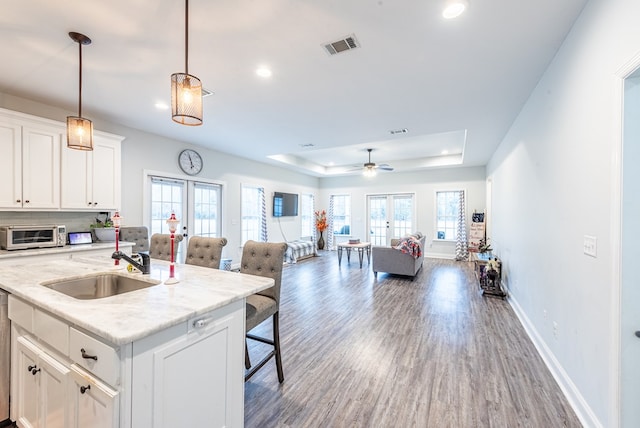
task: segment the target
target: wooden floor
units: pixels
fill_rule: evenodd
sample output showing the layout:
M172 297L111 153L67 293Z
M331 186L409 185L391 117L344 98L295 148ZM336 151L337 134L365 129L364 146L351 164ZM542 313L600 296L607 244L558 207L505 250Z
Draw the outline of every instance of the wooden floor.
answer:
M427 258L415 279L379 273L377 280L366 262L361 270L353 259L339 268L336 252L323 252L321 256L284 267L280 314L285 382L279 385L273 359L245 384L245 424L246 428L297 427L581 427L580 423L507 302L497 298L482 296L478 290L470 263ZM263 345L254 345L249 341L250 353L257 362ZM255 328L254 333L271 334L270 323Z

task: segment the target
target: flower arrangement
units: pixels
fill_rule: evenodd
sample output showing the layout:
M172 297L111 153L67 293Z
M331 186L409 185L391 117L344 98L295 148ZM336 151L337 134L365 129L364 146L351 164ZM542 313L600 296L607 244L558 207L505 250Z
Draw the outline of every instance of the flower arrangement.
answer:
M315 216L315 224L317 229L321 232L323 232L327 227L326 210L321 210L323 211L316 211L314 212Z

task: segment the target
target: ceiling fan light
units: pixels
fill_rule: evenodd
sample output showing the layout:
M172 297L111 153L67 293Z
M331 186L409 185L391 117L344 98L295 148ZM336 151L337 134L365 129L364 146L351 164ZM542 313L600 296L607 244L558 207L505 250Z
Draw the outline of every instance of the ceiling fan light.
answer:
M444 8L442 14L443 18L448 19L453 19L461 15L467 9L468 5L468 0L447 0Z
M93 150L93 125L91 120L85 118L74 116L67 116L67 147L73 149L90 151Z
M173 73L171 79L172 119L176 122L184 125L195 126L202 124L202 83L197 77L184 73Z
M376 172L375 168L370 167L366 167L363 171L363 175L368 178L375 177L377 173Z

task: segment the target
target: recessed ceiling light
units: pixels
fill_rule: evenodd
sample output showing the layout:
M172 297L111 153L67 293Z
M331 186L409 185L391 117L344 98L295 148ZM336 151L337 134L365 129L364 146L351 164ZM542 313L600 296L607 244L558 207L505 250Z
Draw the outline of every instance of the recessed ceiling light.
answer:
M408 129L406 128L401 129L391 130L389 131L391 135L394 135L408 133Z
M465 11L468 6L468 0L446 0L445 6L443 10L442 15L445 19L452 19L457 17L461 15Z
M258 76L264 78L268 78L272 76L272 70L265 66L260 66L255 71Z
M156 101L155 106L158 110L167 110L169 109L169 105L164 102L157 102Z

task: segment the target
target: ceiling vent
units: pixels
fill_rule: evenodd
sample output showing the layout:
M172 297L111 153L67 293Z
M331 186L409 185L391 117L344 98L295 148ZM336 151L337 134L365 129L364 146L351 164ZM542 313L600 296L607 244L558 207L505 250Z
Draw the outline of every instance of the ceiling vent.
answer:
M203 98L208 96L213 95L213 91L210 91L206 89L203 86L202 91L202 96Z
M396 135L401 134L408 133L408 129L406 128L401 129L391 130L389 131L391 135Z
M342 52L351 50L360 47L360 45L356 38L354 34L352 34L340 40L334 42L328 43L323 45L325 49L330 55L334 55Z

